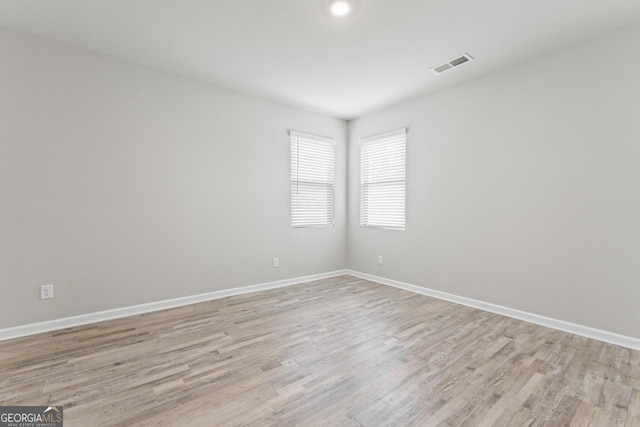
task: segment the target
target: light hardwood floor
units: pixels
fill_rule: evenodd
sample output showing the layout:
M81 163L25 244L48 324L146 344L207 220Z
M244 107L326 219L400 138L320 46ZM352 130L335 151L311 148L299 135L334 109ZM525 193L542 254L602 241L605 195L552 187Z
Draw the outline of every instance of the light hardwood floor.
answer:
M634 351L350 277L344 276L295 286L234 297L0 343L0 405L64 404L65 426L216 426L220 425L461 426L640 426L640 353Z

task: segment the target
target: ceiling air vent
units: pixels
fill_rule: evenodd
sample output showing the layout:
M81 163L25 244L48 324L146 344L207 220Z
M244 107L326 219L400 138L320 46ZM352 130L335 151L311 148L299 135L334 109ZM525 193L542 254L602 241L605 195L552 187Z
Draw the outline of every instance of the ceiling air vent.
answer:
M463 64L474 60L475 59L466 53L461 56L455 58L446 62L435 67L430 69L437 74L443 73Z

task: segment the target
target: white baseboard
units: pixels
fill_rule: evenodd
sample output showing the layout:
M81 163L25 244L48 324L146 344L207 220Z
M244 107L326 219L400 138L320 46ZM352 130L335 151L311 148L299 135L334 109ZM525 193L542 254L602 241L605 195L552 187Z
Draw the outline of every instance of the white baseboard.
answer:
M486 311L585 337L640 351L640 339L547 317L477 300L443 292L394 280L347 269L253 285L167 300L114 309L3 329L0 329L0 341L12 339L110 320L172 308L238 295L288 286L347 274L363 279L424 295Z
M572 323L489 303L426 288L352 270L347 270L347 274L363 279L443 300L490 312L569 333L640 351L640 339Z
M287 279L266 283L218 291L202 294L120 308L75 316L37 323L8 328L0 329L0 341L12 339L79 326L141 314L198 303L242 294L278 288L347 274L347 270L338 270L336 271Z

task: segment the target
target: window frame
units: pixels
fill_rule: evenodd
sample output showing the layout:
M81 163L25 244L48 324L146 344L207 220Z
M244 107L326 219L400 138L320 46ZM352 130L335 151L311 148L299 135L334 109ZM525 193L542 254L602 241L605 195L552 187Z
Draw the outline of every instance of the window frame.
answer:
M316 228L335 227L335 175L336 153L336 143L335 139L293 130L289 130L290 154L290 189L289 193L290 197L289 210L290 218L289 223L292 228ZM299 155L300 149L300 140L304 140L307 143L327 146L331 146L331 163L328 167L331 171L331 179L327 181L304 181L299 179L300 171L300 163L296 163L295 170L298 176L294 177L294 138L298 145L295 152ZM331 198L326 207L327 219L327 223L312 223L294 222L294 187L299 188L301 184L308 187L326 187Z
M360 227L401 231L406 231L407 215L407 149L407 132L406 128L403 128L363 138L360 141L360 207L359 223ZM402 156L402 178L389 180L369 180L365 175L365 168L363 152L363 147L379 144L397 144L401 139L402 148L401 152ZM368 196L371 192L368 190L377 186L391 188L394 183L400 184L401 188L400 194L402 194L402 219L401 224L396 224L392 221L387 223L379 222L371 222L369 215L371 208L371 201ZM375 169L376 165L369 164L366 169L368 171ZM381 164L377 167L389 167ZM378 147L378 150L386 148L384 147Z

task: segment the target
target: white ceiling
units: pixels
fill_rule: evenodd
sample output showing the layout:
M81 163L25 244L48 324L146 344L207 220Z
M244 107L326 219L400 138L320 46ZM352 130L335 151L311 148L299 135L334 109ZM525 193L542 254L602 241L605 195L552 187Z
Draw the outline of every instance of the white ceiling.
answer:
M640 0L358 0L355 12L349 17L340 19L329 15L326 8L327 0L0 0L0 25L37 34L110 55L345 119L351 119L562 46L640 21ZM439 76L432 74L428 68L466 52L475 57L476 61Z

